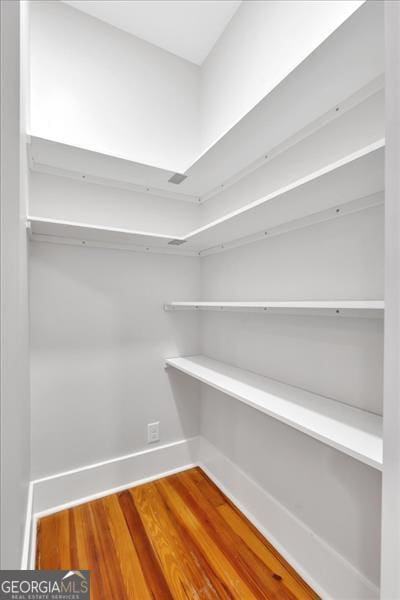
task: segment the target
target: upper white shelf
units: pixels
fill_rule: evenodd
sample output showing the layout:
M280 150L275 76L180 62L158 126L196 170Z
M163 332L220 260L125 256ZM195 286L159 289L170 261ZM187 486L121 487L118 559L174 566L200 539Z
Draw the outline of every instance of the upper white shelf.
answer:
M166 359L166 364L304 433L376 469L382 469L382 417L309 392L214 360L204 356L192 356Z
M273 301L251 302L172 302L164 305L165 311L186 310L192 310L197 311L208 310L219 311L266 312L276 314L296 314L330 316L342 316L372 318L383 318L384 308L384 301L378 300L336 300L334 301Z
M192 255L197 253L184 250L180 250L179 246L169 243L175 239L181 240L172 236L117 228L113 228L74 222L32 216L28 216L27 220L32 238L42 241L53 242L60 240L69 243L74 243L87 246L109 246L115 248L144 250L187 254Z
M311 215L320 214L322 220L336 214L340 214L342 206L353 202L353 211L373 203L382 202L384 197L375 197L384 190L384 138L373 143L295 181L247 205L203 226L185 236L186 241L185 246L189 249L208 250L219 245L225 245L237 240L244 239L259 232L269 235L286 223L304 220L305 224Z
M98 182L114 182L126 187L198 202L219 191L222 184L226 186L239 177L264 163L267 154L269 160L282 151L282 147L306 136L312 131L335 118L357 101L361 101L360 90L364 90L367 95L376 89L376 82L382 88L382 75L384 71L383 50L383 4L378 2L366 2L341 26L284 79L279 83L250 111L235 125L205 151L190 165L185 166L184 173L187 178L178 185L168 182L173 172L120 157L106 155L95 151L40 138L32 131L30 149L31 166L35 170L56 173Z
M70 177L88 182L120 187L135 191L144 192L155 195L180 199L194 202L198 202L198 197L192 194L183 192L180 187L167 181L174 173L169 171L117 157L39 137L31 135L29 141L28 150L31 170Z
M292 228L299 227L372 206L383 202L384 174L384 139L378 141L285 186L256 201L251 203L183 236L167 235L107 227L96 225L29 216L33 236L47 236L48 240L59 238L76 240L85 242L153 247L161 251L172 251L183 254L206 254L239 243L274 235Z
M187 179L179 186L185 193L194 192L202 197L218 190L221 183L227 184L235 176L248 169L250 165L261 165L267 153L270 159L284 142L298 135L302 130L307 135L306 126L311 123L315 126L319 119L329 121L345 109L346 100L356 95L384 73L383 6L378 2L366 2L296 68L269 93L230 130L206 150L185 172Z

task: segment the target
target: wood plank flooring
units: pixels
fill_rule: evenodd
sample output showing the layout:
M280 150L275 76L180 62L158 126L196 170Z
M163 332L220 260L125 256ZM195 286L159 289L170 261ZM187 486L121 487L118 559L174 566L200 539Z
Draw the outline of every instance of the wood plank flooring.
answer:
M69 509L41 519L38 526L36 569L91 569L91 600L109 600L230 599L241 600L264 599L272 600L315 599L319 598L272 546L214 484L199 467L180 473Z

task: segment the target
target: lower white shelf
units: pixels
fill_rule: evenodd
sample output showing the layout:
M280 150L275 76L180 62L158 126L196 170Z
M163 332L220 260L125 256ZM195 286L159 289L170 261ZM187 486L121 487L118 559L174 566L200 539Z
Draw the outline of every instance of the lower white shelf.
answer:
M164 310L168 311L183 310L219 310L249 312L264 312L288 314L301 314L327 316L343 316L373 318L383 318L384 308L384 300L334 300L322 301L271 301L241 302L226 302L222 301L216 302L195 301L177 302L175 301L164 305Z
M200 355L198 356L171 358L166 359L166 364L268 415L336 449L376 469L382 470L382 417L309 392L217 361Z

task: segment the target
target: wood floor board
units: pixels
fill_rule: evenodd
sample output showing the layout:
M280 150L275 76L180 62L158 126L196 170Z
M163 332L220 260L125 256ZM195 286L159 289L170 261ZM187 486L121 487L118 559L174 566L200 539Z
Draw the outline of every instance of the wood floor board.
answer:
M198 590L201 590L203 597L209 599L216 599L220 597L207 574L207 570L201 567L197 556L190 552L185 545L181 536L182 531L172 519L170 512L155 484L151 484L147 486L140 486L130 491L142 517L147 534L152 541L174 598L180 599L195 598L198 594Z
M206 526L207 520L204 523L201 519L202 515L198 515L193 511L193 507L187 504L188 497L182 497L181 493L176 488L176 482L171 477L166 480L160 481L159 484L163 489L164 493L172 500L171 506L175 516L180 522L182 527L186 527L193 540L195 540L200 550L208 559L212 564L220 579L224 582L226 589L229 589L233 598L239 600L243 598L255 598L249 582L242 578L228 556L214 538L212 529Z
M123 576L125 584L126 593L128 598L139 598L145 600L151 600L152 596L147 584L138 555L129 530L126 525L125 518L116 495L112 495L104 499L104 503L107 511L111 533L120 564L123 565Z
M298 574L256 528L222 492L215 485L204 472L200 471L200 473L193 469L190 474L193 479L201 481L201 486L198 487L209 501L214 497L213 503L215 505L227 524L247 545L274 573L276 577L283 579L287 588L293 593L296 598L303 597L305 593L310 594L310 588ZM313 593L313 598L318 599L317 594Z
M104 569L103 561L104 561L101 551L97 543L95 532L92 521L92 513L90 504L86 504L79 507L82 520L83 529L82 533L84 537L89 567L92 572L91 582L92 594L94 598L101 600L104 598L109 587L108 581L102 581L102 569ZM72 566L60 567L62 568L72 568ZM72 509L74 515L76 509ZM46 568L43 564L41 568Z
M42 518L38 525L36 569L89 569L91 573L91 600L315 600L319 598L275 549L215 485L200 468L195 468Z
M195 562L204 573L207 580L207 584L205 588L201 588L199 594L200 598L206 598L208 593L212 593L208 590L216 591L218 599L227 600L232 600L234 597L233 593L223 579L219 575L216 564L204 553L196 535L191 531L188 521L181 516L174 506L173 502L169 496L164 494L162 486L162 482L155 482L158 490L170 517L179 535L186 552L190 554Z
M212 538L221 549L241 579L246 581L255 597L267 600L295 600L294 596L282 583L281 579L277 580L275 575L242 540L233 529L227 526L220 514L197 488L190 473L185 473L180 477L172 477L173 484L186 503L197 516Z
M124 566L120 564L111 534L107 518L107 514L104 507L103 500L92 503L90 507L92 520L92 526L95 533L95 541L96 547L100 549L100 581L107 586L107 598L115 597L122 600L126 600L127 596L121 570Z
M80 569L85 570L89 569L89 565L94 564L90 559L90 553L87 526L87 505L82 505L68 511L70 518L71 559L71 569L76 570Z
M147 536L137 508L129 491L125 491L119 494L119 500L124 513L127 524L138 554L147 584L153 598L164 598L168 600L173 598L165 577L153 548L152 542Z

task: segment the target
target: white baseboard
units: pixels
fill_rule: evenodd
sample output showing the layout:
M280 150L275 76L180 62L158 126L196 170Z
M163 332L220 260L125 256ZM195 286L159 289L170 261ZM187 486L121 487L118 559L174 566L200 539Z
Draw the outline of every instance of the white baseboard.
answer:
M362 600L379 598L379 589L361 573L354 568L347 560L318 536L268 493L206 439L201 436L199 452L199 465L217 485L248 518L294 568L324 600L332 599L339 600Z
M26 570L29 564L31 543L32 538L33 518L33 483L29 482L26 514L24 532L23 545L21 563L21 570Z
M198 464L198 457L199 437L194 437L123 456L32 481L30 485L30 498L28 504L21 569L33 569L35 562L36 532L36 525L39 518L137 485L190 468Z
M324 600L363 600L379 598L379 590L344 558L278 502L206 439L202 437L194 437L72 470L32 481L29 488L23 555L21 569L33 569L35 563L36 531L37 521L40 517L132 487L197 465L201 466L216 484L266 537L296 570Z
M42 513L49 511L61 510L79 501L81 503L93 498L97 495L103 495L111 489L115 489L133 482L157 476L161 473L182 467L183 465L196 463L198 458L198 438L196 437L159 446L86 466L39 479L33 481L34 490L33 499L33 513Z

